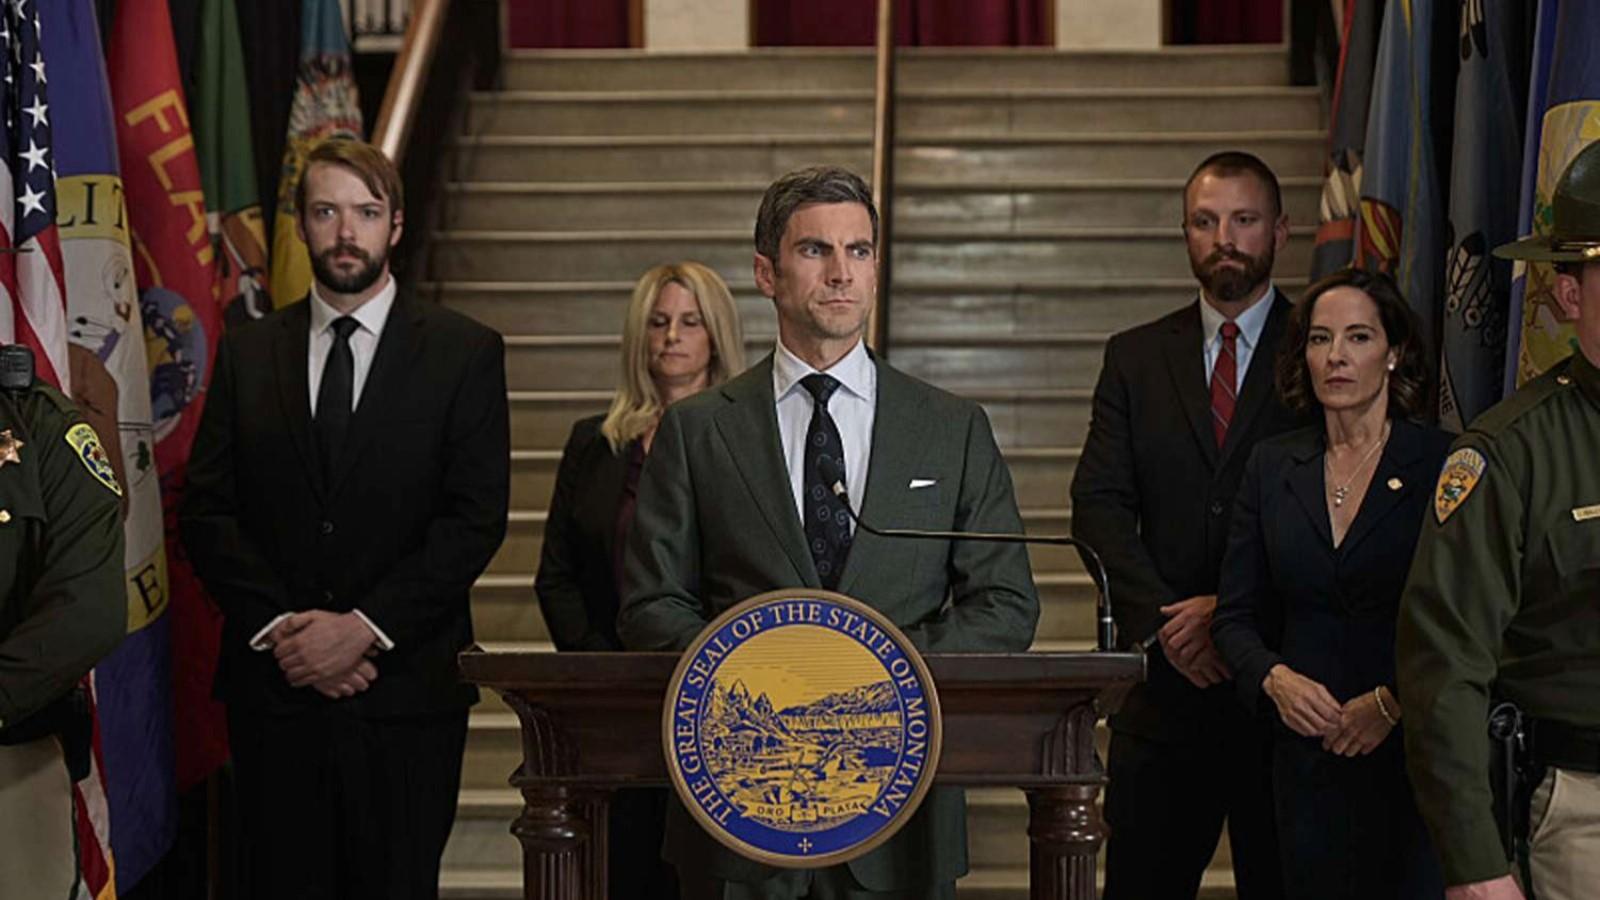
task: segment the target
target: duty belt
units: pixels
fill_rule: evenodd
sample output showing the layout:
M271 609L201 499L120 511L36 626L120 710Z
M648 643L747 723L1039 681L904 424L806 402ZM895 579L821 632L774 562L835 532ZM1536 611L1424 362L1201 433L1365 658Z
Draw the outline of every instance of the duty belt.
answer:
M1527 722L1531 756L1537 765L1600 774L1600 728L1574 726L1560 721L1529 718Z

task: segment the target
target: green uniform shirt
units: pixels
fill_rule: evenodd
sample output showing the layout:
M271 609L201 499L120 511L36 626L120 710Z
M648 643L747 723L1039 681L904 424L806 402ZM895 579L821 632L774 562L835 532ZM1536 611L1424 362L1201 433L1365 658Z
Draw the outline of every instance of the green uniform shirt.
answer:
M36 384L32 389L0 398L0 728L18 722L67 693L126 633L128 600L123 578L123 537L118 484L96 436L70 401L51 387Z
M1402 604L1398 628L1398 681L1405 717L1408 768L1421 811L1434 838L1448 884L1472 883L1501 876L1509 871L1492 813L1486 721L1491 694L1516 702L1529 716L1600 728L1600 373L1580 352L1482 415L1456 442L1440 476L1432 512L1424 524Z

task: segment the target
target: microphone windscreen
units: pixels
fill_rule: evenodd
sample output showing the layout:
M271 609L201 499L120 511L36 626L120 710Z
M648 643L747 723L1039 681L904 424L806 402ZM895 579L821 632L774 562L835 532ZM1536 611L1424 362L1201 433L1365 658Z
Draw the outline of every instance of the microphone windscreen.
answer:
M0 347L0 389L14 391L22 391L31 388L35 375L35 360L31 349L26 346L18 344L7 344Z

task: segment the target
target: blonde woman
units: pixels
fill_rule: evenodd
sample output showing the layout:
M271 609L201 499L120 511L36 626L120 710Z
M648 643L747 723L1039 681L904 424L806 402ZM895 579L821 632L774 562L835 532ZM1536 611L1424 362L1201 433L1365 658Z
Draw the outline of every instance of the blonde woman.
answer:
M623 649L614 627L618 608L621 554L632 522L637 482L663 410L671 403L726 380L744 370L743 337L736 307L726 284L711 268L689 261L653 267L641 277L632 294L623 327L620 380L608 414L581 419L574 426L563 453L550 506L535 589L549 631L558 650L610 651ZM662 791L620 791L612 802L609 877L612 898L676 898L677 878L659 858L665 795Z

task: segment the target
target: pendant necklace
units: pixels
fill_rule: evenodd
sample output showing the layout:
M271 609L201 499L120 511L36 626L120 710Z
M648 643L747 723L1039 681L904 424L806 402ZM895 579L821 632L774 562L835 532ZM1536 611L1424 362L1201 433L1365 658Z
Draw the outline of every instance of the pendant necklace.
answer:
M1332 487L1331 493L1335 507L1341 507L1348 497L1351 485L1372 459L1378 450L1386 443L1390 429L1389 425L1386 421L1383 435L1371 445L1350 475L1342 484ZM1333 468L1331 452L1325 452L1325 465L1329 482L1333 482L1336 478Z

